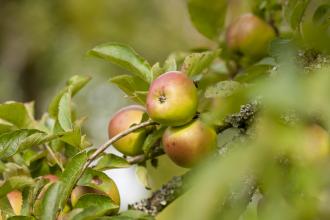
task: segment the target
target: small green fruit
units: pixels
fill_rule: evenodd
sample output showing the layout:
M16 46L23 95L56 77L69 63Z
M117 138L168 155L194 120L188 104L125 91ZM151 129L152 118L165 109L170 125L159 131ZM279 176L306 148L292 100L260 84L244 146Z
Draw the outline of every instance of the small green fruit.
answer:
M147 97L147 111L151 119L164 125L173 126L178 126L183 125L187 123L192 120L196 113L198 101L197 90L192 80L185 74L181 72L177 71L172 71L161 75L157 79L153 81L150 87Z
M119 111L114 115L109 123L108 127L108 131L109 139L124 131L130 128L134 124L138 124L141 122L144 112L145 114L145 109L141 106L136 105L132 105L124 108ZM146 129L141 129L131 133L117 141L113 145L116 149L125 155L134 156L142 153L142 146L146 137Z
M183 126L179 127L171 127L167 128L164 134L162 139L164 147L166 153L173 162L180 166L189 168L196 164L208 154L214 150L216 146L217 142L217 135L214 129L204 123L200 120L195 120Z

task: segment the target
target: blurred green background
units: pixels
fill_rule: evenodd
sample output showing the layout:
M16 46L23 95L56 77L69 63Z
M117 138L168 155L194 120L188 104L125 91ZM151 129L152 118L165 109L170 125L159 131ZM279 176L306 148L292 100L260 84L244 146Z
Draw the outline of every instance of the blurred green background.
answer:
M164 1L154 0L61 0L55 1L35 0L0 0L0 102L11 100L20 101L36 101L37 117L47 110L48 105L52 98L70 76L77 74L85 74L93 77L92 82L75 98L76 108L79 116L88 115L85 130L94 144L98 145L107 139L106 127L109 119L114 112L129 102L121 91L107 82L110 77L119 73L123 70L103 61L92 58L86 56L86 52L97 44L108 42L121 42L131 46L152 64L158 61L163 61L170 52L185 50L198 46L204 47L212 45L191 26L185 0L168 0ZM127 203L140 199L145 193L142 186L135 178L134 170L111 171L111 175L119 185L124 207ZM168 180L173 173L169 171L181 172L173 165L166 168L167 172L161 166L160 173L151 168L150 172L154 175L158 175L153 186L158 187L162 182Z

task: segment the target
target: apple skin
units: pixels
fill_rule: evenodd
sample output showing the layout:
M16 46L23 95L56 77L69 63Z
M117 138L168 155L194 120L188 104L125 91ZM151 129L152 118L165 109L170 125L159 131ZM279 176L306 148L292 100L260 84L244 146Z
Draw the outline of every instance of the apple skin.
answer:
M163 74L153 81L149 89L147 97L147 111L151 119L163 125L172 126L180 126L185 124L192 120L195 115L197 110L198 100L197 90L192 80L185 74L181 72L177 71L171 71Z
M22 209L23 199L21 191L15 190L13 191L12 191L7 194L7 198L13 210L15 215L20 215L21 209Z
M139 124L141 121L144 113L146 112L144 107L137 105L130 105L118 111L112 118L109 123L108 128L108 133L109 139L120 133L128 129L134 124ZM146 129L141 129L131 133L112 144L117 150L125 155L131 156L135 156L142 153L142 146L146 137Z
M242 15L229 26L227 30L226 37L227 46L230 51L243 54L244 55L255 58L260 58L267 54L267 48L271 40L275 38L276 34L273 28L267 23L258 17L250 13Z
M217 144L217 135L214 129L203 122L198 119L189 123L180 127L168 127L165 132L162 139L163 144L165 152L173 162L182 167L190 168L196 164L208 154L214 150Z

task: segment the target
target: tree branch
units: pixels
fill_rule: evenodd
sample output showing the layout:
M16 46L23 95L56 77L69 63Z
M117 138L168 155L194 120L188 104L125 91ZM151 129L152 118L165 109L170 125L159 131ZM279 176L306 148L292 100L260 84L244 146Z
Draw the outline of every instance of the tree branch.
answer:
M149 156L147 156L143 154L132 157L130 157L126 159L129 164L134 165L132 164L137 164L142 163L150 159L152 159L162 155L165 153L163 149L160 145L161 144L157 144L151 151Z
M181 195L188 189L187 177L191 175L192 171L190 171L182 176L177 177L173 177L170 181L163 185L160 189L156 191L148 198L130 205L129 204L129 209L133 209L142 211L153 216L157 215L160 212L172 202ZM249 104L243 105L241 107L240 112L230 115L226 118L223 126L217 128L217 133L220 133L227 129L232 127L239 128L246 128L253 120L254 116L257 111L258 105L257 101ZM229 196L225 203L222 205L227 206L234 203L237 199L246 198L250 199L253 194L255 190L254 184L246 184L246 190L242 190L239 194L241 196Z
M150 120L147 121L136 125L135 125L126 130L125 131L118 134L110 139L105 143L98 148L94 153L90 155L85 165L83 170L85 170L94 160L98 158L99 155L103 152L111 145L118 140L135 131L148 126L157 124L158 123Z

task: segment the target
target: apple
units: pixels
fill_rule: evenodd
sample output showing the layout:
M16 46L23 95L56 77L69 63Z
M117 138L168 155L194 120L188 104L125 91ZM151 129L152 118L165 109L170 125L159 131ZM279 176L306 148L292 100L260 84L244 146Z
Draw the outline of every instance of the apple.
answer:
M269 43L274 39L276 35L274 29L267 23L260 18L250 13L242 15L229 26L226 33L226 40L227 46L229 50L235 53L242 54L247 56L256 58L260 58L266 54Z
M112 118L109 123L108 128L108 133L109 139L124 131L131 127L134 124L139 124L141 121L144 113L146 112L144 107L137 105L130 105L118 111ZM146 129L141 129L131 133L122 138L114 143L113 142L113 146L119 151L125 155L134 156L142 153L142 146L146 137Z
M7 198L13 210L15 215L20 215L21 209L22 209L23 199L21 191L15 190L13 191L12 191L7 194Z
M305 134L303 138L303 143L302 148L303 158L307 160L308 161L314 162L321 161L329 156L329 149L330 145L329 134L325 129L320 126L316 124L313 124L305 127Z
M192 120L195 115L197 110L198 100L197 90L193 82L187 75L182 72L176 71L171 71L161 75L151 83L148 93L146 103L147 107L147 111L151 119L161 124L169 126L180 126L185 124Z
M165 131L162 140L165 152L173 162L180 166L188 168L192 167L196 164L208 154L214 150L217 144L217 135L214 129L203 122L199 118L183 126L177 127L168 127Z

